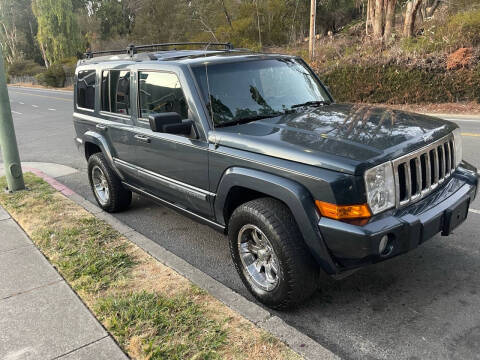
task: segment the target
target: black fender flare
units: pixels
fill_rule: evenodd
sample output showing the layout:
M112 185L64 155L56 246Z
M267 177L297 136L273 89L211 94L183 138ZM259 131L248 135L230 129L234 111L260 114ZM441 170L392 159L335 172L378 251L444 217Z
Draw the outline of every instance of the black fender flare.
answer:
M278 199L288 206L294 217L301 232L306 245L319 265L329 274L334 274L338 272L337 268L325 244L318 227L318 222L320 218L314 204L314 200L308 190L298 182L276 175L253 169L237 167L232 167L225 171L221 179L217 189L217 193L214 204L214 210L217 221L223 225L227 225L224 214L224 210L229 192L233 188L237 186L246 188L263 193L271 197Z
M123 176L117 168L114 162L113 155L111 150L105 137L97 132L91 131L86 131L83 136L83 140L84 148L86 147L85 144L89 142L95 144L100 148L112 170L120 177L120 179L124 180Z

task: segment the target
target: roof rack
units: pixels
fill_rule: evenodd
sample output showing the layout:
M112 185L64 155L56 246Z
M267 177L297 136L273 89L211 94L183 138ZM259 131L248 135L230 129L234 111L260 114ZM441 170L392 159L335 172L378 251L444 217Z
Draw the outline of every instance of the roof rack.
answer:
M94 52L90 51L85 53L84 56L85 59L92 59L95 55L122 54L127 54L133 57L136 53L140 51L157 50L167 50L163 48L174 46L189 46L187 45L199 46L212 47L210 46L219 47L224 47L226 51L234 50L234 46L230 43L206 42L177 42L175 43L165 43L146 45L138 45L138 46L131 44L124 50L112 50L96 51Z

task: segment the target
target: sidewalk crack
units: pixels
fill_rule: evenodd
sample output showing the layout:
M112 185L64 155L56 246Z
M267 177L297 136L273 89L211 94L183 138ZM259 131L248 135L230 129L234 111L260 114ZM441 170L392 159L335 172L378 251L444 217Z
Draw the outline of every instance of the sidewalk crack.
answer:
M18 292L16 293L3 298L0 298L0 302L1 301L12 298L13 297L27 293L40 289L59 283L64 281L63 278L62 279L56 280L40 286L29 289L24 291Z
M83 348L87 347L96 343L104 339L109 337L109 334L106 335L96 340L90 342L72 350L65 353L52 358L50 359L53 360L59 359L63 357L79 350Z

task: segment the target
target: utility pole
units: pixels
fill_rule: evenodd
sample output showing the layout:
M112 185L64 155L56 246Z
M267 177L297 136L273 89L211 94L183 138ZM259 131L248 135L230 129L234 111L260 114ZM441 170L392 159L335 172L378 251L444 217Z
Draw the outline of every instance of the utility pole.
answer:
M25 189L25 187L18 150L11 111L4 66L3 52L0 46L0 146L2 154L8 189L10 191L16 191Z
M315 38L316 36L315 31L316 11L316 0L311 0L310 22L309 46L309 54L310 60L313 60L314 56L314 52Z

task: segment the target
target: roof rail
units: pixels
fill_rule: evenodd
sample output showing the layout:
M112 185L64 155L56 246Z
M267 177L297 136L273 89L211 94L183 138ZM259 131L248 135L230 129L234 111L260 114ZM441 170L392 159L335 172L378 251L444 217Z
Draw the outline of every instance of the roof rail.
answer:
M122 54L127 54L133 57L136 53L140 51L157 50L167 50L162 48L176 46L186 46L190 45L197 46L203 46L208 47L212 46L217 47L224 47L226 51L234 50L234 46L230 43L206 42L177 42L175 43L163 43L147 45L137 45L131 44L124 50L114 50L94 51L96 52L89 51L84 54L84 59L92 59L95 55Z

